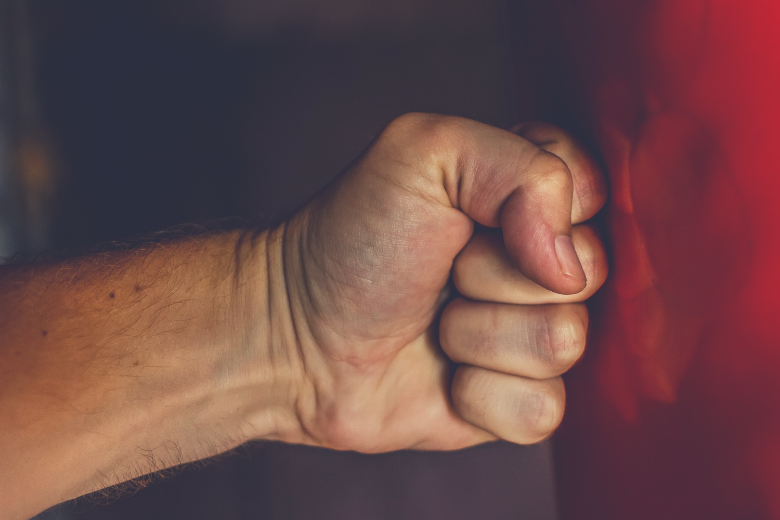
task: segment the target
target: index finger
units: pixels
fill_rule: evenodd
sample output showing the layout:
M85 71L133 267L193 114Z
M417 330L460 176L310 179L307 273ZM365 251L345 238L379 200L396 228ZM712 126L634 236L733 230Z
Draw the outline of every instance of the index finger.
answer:
M542 286L559 294L573 294L581 292L586 286L586 275L578 258L572 240L573 178L564 159L513 133L466 119L426 114L408 114L397 119L387 127L368 156L378 154L391 163L399 166L402 173L393 177L393 183L419 192L421 188L433 197L459 210L478 223L491 227L501 227L506 249L512 261L525 276ZM420 173L432 183L420 182Z
M593 217L605 204L607 197L607 187L605 178L600 168L585 147L563 130L550 124L539 122L524 122L514 126L511 131L563 160L569 169L573 182L573 192L571 220L573 224L581 223Z

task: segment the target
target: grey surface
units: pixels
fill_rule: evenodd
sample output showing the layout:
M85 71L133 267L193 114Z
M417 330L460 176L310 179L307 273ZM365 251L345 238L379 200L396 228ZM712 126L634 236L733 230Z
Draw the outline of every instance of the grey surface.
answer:
M44 520L76 520L249 519L279 520L294 519L341 520L472 520L476 519L505 520L525 519L552 520L556 518L548 444L527 447L496 443L452 453L432 453L402 452L372 456L277 444L249 447L206 467L189 469L174 477L165 479L134 494L102 505L85 500L52 510ZM98 503L107 499L94 498Z

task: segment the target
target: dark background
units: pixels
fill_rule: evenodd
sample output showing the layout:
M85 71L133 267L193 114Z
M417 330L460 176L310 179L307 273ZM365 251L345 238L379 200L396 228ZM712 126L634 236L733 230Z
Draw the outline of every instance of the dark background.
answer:
M411 110L460 115L503 127L514 123L510 58L507 45L506 8L499 0L402 0L375 2L348 0L249 1L245 0L186 2L175 0L105 2L77 0L68 2L32 1L29 15L35 28L39 100L62 169L58 203L51 236L55 244L71 247L140 234L184 222L235 215L276 217L291 212L347 166L393 117Z
M239 216L267 223L287 216L343 170L394 117L410 110L454 114L506 128L521 118L539 117L565 124L567 106L544 100L560 98L569 78L555 75L555 46L540 31L544 8L500 0L403 0L372 2L356 0L242 0L158 1L28 0L22 29L29 47L29 77L22 87L35 93L17 127L33 141L44 176L21 184L37 189L38 199L28 197L28 243L73 251L111 240L120 240L188 222ZM498 443L453 453L399 453L371 456L270 443L247 446L206 466L184 468L130 495L89 497L49 512L60 519L438 519L556 518L549 445L526 447ZM552 80L528 82L525 73Z

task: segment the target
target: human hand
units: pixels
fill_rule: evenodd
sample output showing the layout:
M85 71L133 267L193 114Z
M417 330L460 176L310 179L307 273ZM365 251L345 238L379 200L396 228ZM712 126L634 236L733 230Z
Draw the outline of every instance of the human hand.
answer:
M283 440L365 452L380 452L398 449L456 449L498 438L529 444L547 437L560 423L564 406L564 388L559 376L577 360L583 351L588 318L583 302L603 283L607 270L604 249L592 229L583 223L600 209L606 198L605 184L592 159L563 132L549 125L529 124L516 127L517 135L465 119L412 113L394 121L354 165L328 189L269 237L270 269L286 282L286 298L271 290L272 339L285 345L283 359L298 370L293 416L279 434ZM474 223L501 229L502 235L474 231ZM461 296L448 303L450 276ZM460 364L452 375L452 361Z
M548 436L561 419L564 395L560 375L581 355L588 318L581 301L598 289L606 274L605 254L595 234L585 225L571 226L590 218L604 202L604 185L590 159L559 130L540 124L517 128L522 137L468 120L431 115L408 115L396 120L337 182L282 226L247 239L245 231L220 232L34 266L4 266L0 271L0 368L0 448L0 519L25 519L58 502L171 467L227 451L250 439L276 439L372 453L406 448L455 449L497 438L528 444ZM504 234L473 233L475 221ZM461 297L448 302L450 276Z

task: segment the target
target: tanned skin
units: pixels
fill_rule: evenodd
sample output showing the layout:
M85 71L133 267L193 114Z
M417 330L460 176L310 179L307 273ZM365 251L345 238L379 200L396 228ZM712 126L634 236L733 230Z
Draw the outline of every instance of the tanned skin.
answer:
M403 449L452 450L498 439L531 444L549 436L560 422L565 404L561 375L582 355L588 320L583 302L603 283L607 270L603 246L586 222L603 206L606 192L603 179L589 156L562 131L544 124L523 124L512 133L460 118L409 113L393 122L346 173L287 222L264 232L222 232L62 262L0 267L0 519L23 520L57 503L153 472L219 454L250 440L275 440L371 453ZM474 233L475 222L497 231Z

